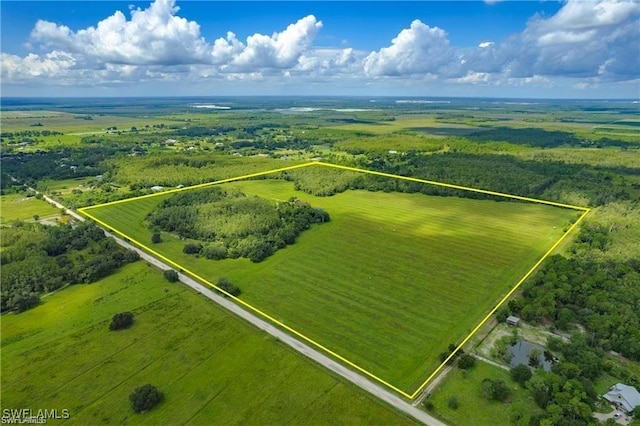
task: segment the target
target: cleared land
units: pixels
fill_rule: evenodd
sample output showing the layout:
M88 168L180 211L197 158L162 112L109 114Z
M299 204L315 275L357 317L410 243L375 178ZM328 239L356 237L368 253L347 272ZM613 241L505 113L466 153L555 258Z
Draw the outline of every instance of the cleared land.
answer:
M37 215L42 218L52 215L58 214L59 210L42 200L37 199L34 197L26 197L22 194L9 194L0 197L0 223L4 224L18 220L33 220L33 216Z
M263 332L256 331L221 308L183 286L167 283L160 272L140 261L95 284L74 286L45 298L43 305L18 315L2 316L2 391L0 404L2 408L69 409L71 424L125 423L168 424L351 424L414 424L354 386L344 382L275 341ZM128 397L133 388L150 382L165 392L165 401L155 409L142 415L136 415L130 407ZM128 310L136 315L132 329L109 333L108 325L113 314Z
M331 222L305 231L294 245L279 251L262 263L255 264L245 259L213 261L182 254L184 242L170 235L164 235L162 243L153 245L153 249L213 282L225 275L243 290L242 299L400 389L415 389L440 363L439 355L452 343L460 342L495 304L562 234L569 221L577 217L577 212L544 205L428 196L420 194L380 193L349 191L330 197L316 197L295 191L292 183L276 180L227 182L247 194L283 200L295 195L331 214ZM91 214L133 239L150 246L151 232L145 228L144 218L167 194L89 210Z

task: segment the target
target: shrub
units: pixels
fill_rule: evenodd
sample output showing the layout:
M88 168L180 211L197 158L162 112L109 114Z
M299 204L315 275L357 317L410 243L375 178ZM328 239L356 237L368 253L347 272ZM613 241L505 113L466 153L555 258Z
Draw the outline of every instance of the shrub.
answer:
M162 241L161 234L158 232L154 232L152 235L151 239L152 243L156 244L161 242Z
M491 400L501 401L505 401L510 395L510 390L506 383L500 379L491 380L493 379L485 378L482 383L482 393L485 398Z
M218 281L216 285L217 285L217 287L236 297L240 295L241 291L238 287L231 283L227 278L223 277L221 277Z
M472 368L475 364L476 359L472 355L466 354L465 354L460 357L458 364L459 368L464 370Z
M197 254L201 251L203 247L202 244L198 243L187 243L183 248L183 253L188 254Z
M26 293L18 294L10 301L9 305L14 312L19 313L29 309L36 306L40 303L40 299L38 295L32 292L33 293Z
M451 409L455 410L457 409L459 405L458 401L456 397L453 396L448 399L448 405Z
M150 384L147 384L143 386L135 389L129 396L130 401L133 409L136 413L142 413L151 409L164 400L164 395L154 386Z
M524 387L526 382L531 378L533 374L531 370L528 366L523 364L519 364L511 369L510 372L513 379L522 386Z
M164 276L168 281L173 283L178 281L179 280L179 276L177 272L176 271L172 269L169 269L164 271Z
M113 331L123 329L130 328L133 323L133 314L130 312L125 312L121 313L118 313L113 316L109 329Z

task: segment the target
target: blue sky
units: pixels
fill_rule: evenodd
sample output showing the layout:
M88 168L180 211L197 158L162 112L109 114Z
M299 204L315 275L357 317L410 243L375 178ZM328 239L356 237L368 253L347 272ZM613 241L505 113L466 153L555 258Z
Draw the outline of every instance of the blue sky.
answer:
M243 95L377 95L609 98L640 97L640 3L634 0L507 1L318 2L245 2L156 0L152 2L64 1L34 2L2 1L2 96Z

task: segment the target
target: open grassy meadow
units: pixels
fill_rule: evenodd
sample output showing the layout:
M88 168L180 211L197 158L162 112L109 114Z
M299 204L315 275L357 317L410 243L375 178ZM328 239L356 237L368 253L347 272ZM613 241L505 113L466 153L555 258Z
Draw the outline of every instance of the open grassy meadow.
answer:
M519 422L540 410L527 390L520 387L511 377L509 372L483 362L477 361L474 367L466 371L458 369L451 371L445 382L437 388L429 398L433 406L432 413L450 425L467 425L472 418L473 424L479 426L494 426L524 424ZM511 391L511 395L506 402L490 401L484 398L481 392L483 380L488 378L493 380L500 379L507 383ZM459 404L456 409L451 408L448 403L450 398L455 398Z
M58 214L59 210L42 200L31 197L25 197L24 194L8 194L0 196L0 224L6 224L13 221L20 220L33 220L34 214L44 219L44 217Z
M293 183L279 180L252 180L223 184L248 194L282 200L295 196L327 211L332 221L305 231L295 243L257 264L244 259L209 260L182 254L184 242L167 233L160 244L151 245L151 232L145 226L144 217L168 194L88 210L91 215L211 281L226 276L242 290L242 299L395 386L409 392L417 388L440 362L439 356L452 343L460 342L499 300L528 270L562 234L577 212L545 205L429 196L418 194L349 191L329 197L317 197L293 190Z
M223 425L318 424L412 424L412 422L357 388L328 373L265 334L252 328L204 297L179 284L169 284L159 271L142 262L137 262L94 284L73 286L45 297L40 306L18 315L9 314L2 317L2 390L0 404L3 409L69 409L69 424L184 424ZM165 394L164 403L144 414L134 414L127 396L137 387L151 382ZM132 311L136 317L132 328L115 332L108 331L110 319L117 312Z

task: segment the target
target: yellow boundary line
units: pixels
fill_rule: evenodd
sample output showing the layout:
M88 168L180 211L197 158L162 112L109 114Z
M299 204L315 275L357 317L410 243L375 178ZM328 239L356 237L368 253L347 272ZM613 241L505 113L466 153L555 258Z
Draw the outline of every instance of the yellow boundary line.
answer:
M322 162L309 162L302 164L280 168L262 172L169 190L111 202L99 204L78 209L80 213L135 244L170 265L200 281L243 306L265 318L351 367L407 398L413 400L472 337L506 301L578 225L590 211L590 208L576 206L497 192L403 176ZM195 273L109 225L87 212L89 210L187 190L195 189L272 174L305 167L312 165L317 165L397 179L480 193L582 211L583 213L551 247L464 339L454 350L412 394L405 392L324 346L246 302L236 297Z

